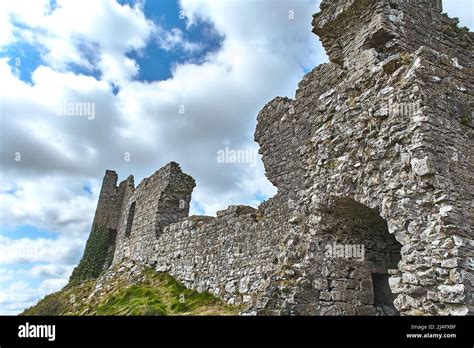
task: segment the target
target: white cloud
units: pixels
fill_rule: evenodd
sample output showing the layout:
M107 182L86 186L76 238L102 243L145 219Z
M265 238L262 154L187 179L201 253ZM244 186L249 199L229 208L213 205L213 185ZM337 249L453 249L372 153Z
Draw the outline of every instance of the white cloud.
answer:
M39 24L41 18L47 14L50 10L50 0L24 0L20 1L10 0L0 1L0 47L16 42L18 38L16 36L18 33L18 29L11 23L15 21L26 23L33 26Z
M0 219L3 225L12 227L22 225L30 225L41 229L56 232L71 237L79 237L84 240L84 232L90 228L97 200L99 187L99 181L90 182L53 176L47 176L36 180L10 177L6 180L9 186L5 186L5 191L0 191ZM85 193L83 188L88 183L91 187L93 194Z
M7 0L3 5L3 23L0 30L6 37L0 42L0 46L11 43L16 40L25 40L42 48L44 61L50 66L61 71L66 71L70 64L75 64L89 70L97 68L103 73L105 80L120 83L133 77L138 73L138 68L135 63L126 57L126 53L144 48L157 26L151 21L146 18L139 3L135 6L121 5L115 1L105 0L82 1L72 0L58 0L56 9L51 9L49 1L24 1ZM9 18L27 26L19 28L13 25ZM35 5L30 7L30 3ZM18 3L23 5L14 5Z
M0 310L3 315L13 315L17 314L25 308L34 304L38 297L39 292L37 291L40 289L31 288L29 284L25 281L18 281L5 288L0 288Z
M44 280L36 287L32 287L28 282L21 280L13 283L7 287L0 288L0 312L3 315L16 315L24 309L33 305L39 300L46 295L59 290L67 284L67 278L56 278L54 279L48 279Z
M225 35L227 45L230 49L238 47L255 52L269 53L280 56L290 63L298 62L303 65L313 66L317 59L324 59L324 53L317 50L317 39L311 32L311 16L318 10L320 1L309 0L291 1L277 1L257 0L249 2L244 5L238 0L219 1L197 0L180 0L185 16L189 19L191 26L199 18L209 19L214 24L218 31Z
M69 277L73 270L74 266L69 265L53 264L42 264L33 266L29 271L29 274L34 277L47 278L54 278L54 280L58 279L62 280Z
M69 265L77 261L84 245L84 241L82 238L64 237L55 240L42 238L36 239L23 238L15 239L0 236L0 264L9 264L32 263L38 262L45 263L51 263L55 265Z
M168 51L175 49L181 49L188 53L192 53L203 49L202 45L195 43L189 41L184 38L184 34L180 29L174 28L169 31L167 31L162 28L157 27L155 31L155 39L159 46L164 49Z
M16 272L10 269L8 269L0 268L0 283L4 283L11 280L16 276Z

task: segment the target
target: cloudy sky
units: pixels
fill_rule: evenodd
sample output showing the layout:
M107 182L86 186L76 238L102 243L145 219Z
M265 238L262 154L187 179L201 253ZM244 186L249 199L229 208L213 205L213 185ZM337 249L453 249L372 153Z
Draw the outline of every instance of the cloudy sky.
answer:
M0 7L0 314L15 314L45 295L64 286L72 269L79 260L90 229L102 178L106 169L117 170L120 181L133 173L136 184L170 161L178 161L185 172L193 176L198 184L193 195L191 214L212 214L230 204L257 205L277 191L266 179L260 157L253 157L258 148L253 139L257 112L276 95L292 97L299 81L306 72L327 59L317 39L311 32L311 16L318 10L318 0L1 0ZM461 24L473 28L472 0L444 0L446 12L461 19ZM251 160L243 163L219 163L218 152L226 149L247 151Z

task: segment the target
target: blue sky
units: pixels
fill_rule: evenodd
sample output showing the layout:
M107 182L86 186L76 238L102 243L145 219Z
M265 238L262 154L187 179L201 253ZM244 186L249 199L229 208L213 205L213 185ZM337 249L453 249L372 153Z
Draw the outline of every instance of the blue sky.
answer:
M155 43L149 44L143 52L132 52L128 56L136 60L140 67L139 79L148 82L160 80L165 80L171 77L173 66L187 62L202 62L206 55L219 49L223 39L220 35L213 27L212 23L200 20L190 28L186 28L186 23L180 16L182 17L181 11L178 2L173 0L159 2L155 1L147 1L144 7L144 11L147 17L160 24L167 30L177 28L183 32L186 39L203 47L191 54L182 50L165 50ZM159 65L153 57L160 57Z
M0 232L3 237L7 237L11 239L18 239L25 238L34 239L41 238L52 239L56 238L57 234L53 231L39 229L34 226L28 225L18 225L20 226L11 227L5 226L7 227L1 227L1 232Z
M231 204L257 205L277 191L266 179L261 161L223 166L216 163L216 153L226 147L254 152L259 149L253 140L257 112L276 95L292 97L302 75L327 59L318 39L311 33L311 16L318 8L318 0L247 0L243 6L241 0L146 0L56 0L0 1L0 117L2 168L0 178L3 188L0 194L0 314L16 314L49 292L61 289L81 255L93 216L102 177L106 169L118 170L120 181L133 173L136 183L170 161L176 161L198 181L193 196L191 214L213 214ZM95 105L95 118L67 118L57 114L57 103L86 102ZM472 0L445 0L445 10L452 16L461 17L461 25L472 27ZM295 19L289 19L288 10L295 11Z

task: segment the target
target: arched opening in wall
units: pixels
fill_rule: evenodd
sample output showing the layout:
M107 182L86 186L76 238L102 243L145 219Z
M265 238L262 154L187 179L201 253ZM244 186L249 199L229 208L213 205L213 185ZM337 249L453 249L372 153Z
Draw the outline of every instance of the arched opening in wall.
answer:
M325 220L328 230L327 241L332 243L330 248L333 253L335 267L347 267L349 271L346 276L347 296L344 297L348 306L353 307L358 314L377 315L399 315L393 303L396 297L391 291L389 284L389 278L390 270L396 270L401 257L401 246L393 235L389 233L387 222L381 217L376 209L372 209L349 198L336 198L332 205L332 209L328 213Z
M136 202L134 202L130 205L129 212L127 218L127 223L125 233L125 237L130 237L133 224L134 216L135 214Z

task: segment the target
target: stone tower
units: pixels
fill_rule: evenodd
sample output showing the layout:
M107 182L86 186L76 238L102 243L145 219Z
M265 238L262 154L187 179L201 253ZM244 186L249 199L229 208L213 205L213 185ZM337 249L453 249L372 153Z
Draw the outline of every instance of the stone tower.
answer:
M123 197L123 191L117 187L117 183L118 177L116 172L107 170L104 176L97 206L91 230L82 259L79 264L73 271L69 281L69 285L74 285L90 279L97 278L99 274L108 268L112 261L115 250L116 237L117 231L117 223L120 216Z
M117 186L117 172L107 170L104 177L90 237L80 263L71 276L71 283L97 277L100 273L108 268L114 261L119 262L125 258L147 263L152 253L152 249L156 240L164 227L183 218L188 216L192 190L195 186L194 179L183 173L177 163L171 162L162 168L150 177L143 180L137 188L134 187L134 179L131 175Z
M114 262L119 262L125 258L145 263L149 263L154 254L153 248L164 227L188 216L191 197L195 184L194 179L188 175L183 173L177 163L172 162L159 170L150 177L145 179L135 189L133 183L133 177L129 177L123 184L124 197L120 215L117 223L117 238Z

